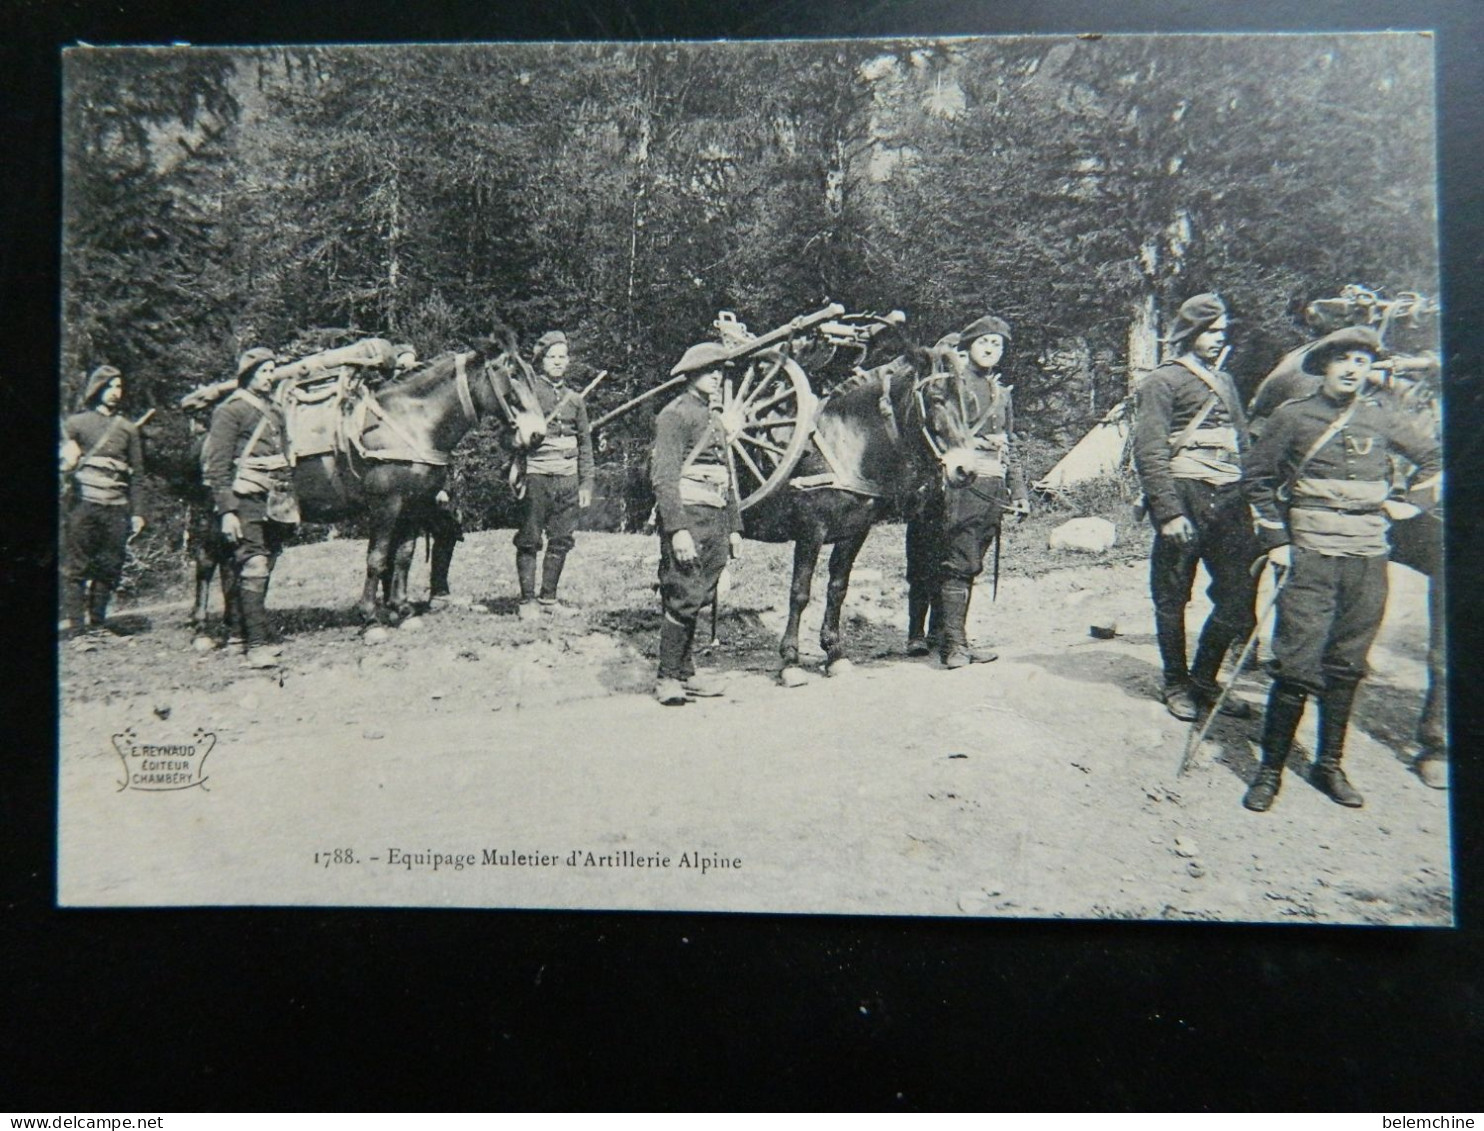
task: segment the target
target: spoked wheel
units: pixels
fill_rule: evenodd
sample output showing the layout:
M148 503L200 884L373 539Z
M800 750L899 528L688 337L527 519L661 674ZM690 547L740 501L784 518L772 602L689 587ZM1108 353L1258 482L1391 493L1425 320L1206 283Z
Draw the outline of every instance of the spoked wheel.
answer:
M804 370L791 358L778 350L757 354L739 377L728 374L722 389L722 411L743 510L767 496L793 473L809 442L817 399L811 390Z

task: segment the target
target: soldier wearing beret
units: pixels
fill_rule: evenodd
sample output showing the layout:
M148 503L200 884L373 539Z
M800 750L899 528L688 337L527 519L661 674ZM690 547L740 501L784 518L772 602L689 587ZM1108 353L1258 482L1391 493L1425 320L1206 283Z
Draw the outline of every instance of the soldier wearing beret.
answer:
M82 411L68 417L63 426L62 470L70 476L69 491L70 501L64 521L63 614L58 628L69 633L85 626L104 627L110 600L121 579L129 538L143 529L144 519L139 513L139 479L143 472L142 450L138 429L118 413L125 386L119 369L102 364L91 373L82 397Z
M1231 642L1244 639L1253 629L1256 583L1248 568L1259 553L1241 486L1240 454L1247 446L1247 422L1233 381L1221 368L1229 324L1227 309L1218 295L1197 294L1181 306L1168 339L1177 355L1148 374L1137 389L1133 445L1135 464L1155 531L1150 578L1163 680L1163 699L1172 716L1192 721L1217 698L1217 675ZM1187 665L1185 615L1198 565L1203 563L1212 580L1208 593L1214 606L1202 629L1193 660ZM1246 703L1229 697L1221 706L1224 713L1246 718L1252 711Z
M926 655L936 641L944 667L953 669L996 659L996 654L968 649L966 618L975 578L982 572L986 551L999 534L1005 507L1022 517L1029 512L1028 492L1022 470L1013 450L1014 418L1010 388L1001 383L999 365L1011 340L1010 326L1001 319L988 314L971 323L957 338L967 358L963 379L968 420L976 452L976 478L964 488L940 484L925 499L921 511L908 522L906 548L909 591L907 651L911 655ZM924 631L931 610L931 626Z
M214 410L202 455L202 479L212 494L222 536L232 546L231 585L236 598L228 607L240 617L239 634L245 641L248 666L262 668L275 667L280 649L270 642L265 602L271 574L285 540L299 519L288 458L287 437L282 411L271 400L276 359L270 350L255 347L240 356L237 369L238 388Z
M663 608L656 698L664 705L681 705L692 697L721 695L721 689L697 676L691 653L698 615L712 599L716 585L730 558L740 553L742 522L736 485L731 473L725 431L720 419L719 391L726 348L716 343L701 343L688 349L670 375L687 375L689 388L658 413L651 469L661 547L659 571Z
M522 523L515 536L521 615L528 618L538 610L536 585L537 557L545 537L545 556L541 563L540 606L554 606L566 558L575 544L574 534L580 511L591 505L596 474L589 420L581 393L568 387L564 379L571 361L568 339L562 331L550 331L538 338L532 358L539 369L534 391L546 419L545 437L539 448L526 457L526 497Z
M1429 629L1427 693L1416 733L1421 749L1413 767L1424 784L1437 789L1449 788L1446 737L1446 625L1441 502L1426 512L1392 522L1390 531L1390 560L1415 570L1428 577ZM1312 352L1359 341L1380 360L1384 357L1379 337L1366 327L1347 327L1311 342L1295 365L1289 356L1259 385L1247 411L1255 439L1278 406L1288 401L1311 396L1318 392L1323 379L1304 364ZM1398 386L1380 366L1375 366L1362 392L1387 411L1406 412L1404 395L1398 396ZM1393 474L1393 492L1402 477Z
M1245 460L1243 485L1257 518L1258 534L1270 560L1289 575L1280 595L1271 669L1275 677L1264 721L1261 766L1242 803L1251 811L1267 811L1279 791L1282 772L1308 696L1319 700L1319 748L1310 780L1337 804L1358 809L1364 802L1341 768L1346 734L1358 683L1366 673L1366 658L1382 619L1387 597L1389 457L1397 452L1420 469L1410 500L1423 508L1435 503L1442 476L1437 439L1401 414L1388 413L1361 395L1373 362L1384 353L1373 331L1357 327L1338 333L1306 355L1303 367L1322 381L1318 392L1280 405Z

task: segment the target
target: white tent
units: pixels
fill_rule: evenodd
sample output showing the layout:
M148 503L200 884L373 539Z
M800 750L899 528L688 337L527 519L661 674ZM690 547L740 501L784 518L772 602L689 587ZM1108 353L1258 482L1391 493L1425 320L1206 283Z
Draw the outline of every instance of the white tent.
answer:
M1128 397L1113 407L1042 479L1032 485L1036 490L1054 493L1080 482L1118 474L1126 461L1133 416L1133 399Z

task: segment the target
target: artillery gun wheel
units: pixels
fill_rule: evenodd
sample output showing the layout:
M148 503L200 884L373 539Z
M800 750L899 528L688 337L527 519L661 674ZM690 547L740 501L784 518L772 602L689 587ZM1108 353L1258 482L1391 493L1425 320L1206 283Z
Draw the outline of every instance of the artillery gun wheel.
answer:
M722 411L743 510L766 497L792 474L811 438L813 418L817 403L804 370L784 352L772 350L755 355L740 375L727 374L722 387Z

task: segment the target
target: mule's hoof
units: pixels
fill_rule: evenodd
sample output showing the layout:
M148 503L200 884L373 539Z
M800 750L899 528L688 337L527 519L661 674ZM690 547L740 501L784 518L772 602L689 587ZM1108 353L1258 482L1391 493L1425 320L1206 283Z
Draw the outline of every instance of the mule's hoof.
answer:
M778 678L781 685L787 688L796 688L806 685L809 681L809 677L803 669L796 666L788 666L781 670Z
M831 662L826 669L826 674L831 677L849 676L855 672L855 666L851 660L842 657Z
M195 652L203 654L214 651L218 646L217 642L212 636L202 634L194 637L191 646Z
M908 640L906 647L906 655L913 657L919 657L928 655L932 649L926 638L922 637L914 637Z

